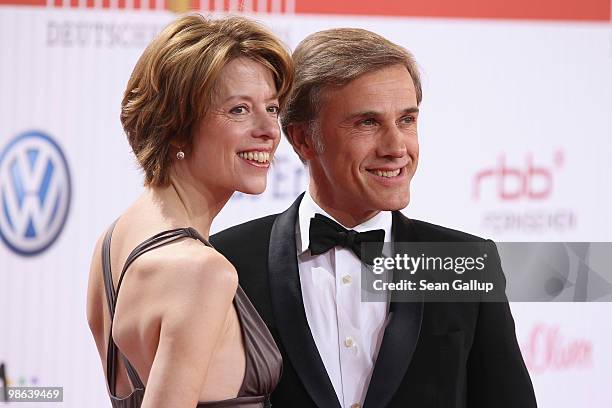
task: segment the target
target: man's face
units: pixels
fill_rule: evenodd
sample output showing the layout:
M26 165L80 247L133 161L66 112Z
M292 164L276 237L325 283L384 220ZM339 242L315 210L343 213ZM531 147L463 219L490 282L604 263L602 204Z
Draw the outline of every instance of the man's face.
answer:
M403 65L394 65L361 76L340 88L324 90L322 97L322 103L318 119L318 131L324 150L316 154L309 162L311 173L311 191L319 203L333 211L345 214L359 223L369 218L382 210L398 210L407 206L410 198L410 182L416 170L419 150L417 134L417 119L418 113L416 92L411 76Z

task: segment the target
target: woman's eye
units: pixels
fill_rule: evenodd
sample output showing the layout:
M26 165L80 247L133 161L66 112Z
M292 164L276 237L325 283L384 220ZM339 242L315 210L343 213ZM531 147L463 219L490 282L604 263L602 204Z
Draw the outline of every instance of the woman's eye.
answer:
M278 114L279 112L279 107L275 105L267 107L267 111L270 113Z
M244 114L248 112L248 111L246 107L241 105L242 106L237 106L231 109L230 112L230 113L235 114Z

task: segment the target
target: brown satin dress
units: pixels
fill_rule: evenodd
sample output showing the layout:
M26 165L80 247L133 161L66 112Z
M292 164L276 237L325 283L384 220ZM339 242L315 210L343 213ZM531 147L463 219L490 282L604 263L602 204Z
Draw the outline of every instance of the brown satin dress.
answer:
M269 331L254 307L240 286L238 286L233 302L240 322L246 358L246 366L244 378L236 398L217 401L198 402L197 408L254 408L271 407L270 394L279 382L282 369L282 357ZM111 401L113 408L137 408L141 406L145 391L145 387L138 374L126 357L119 351L112 338L112 326L118 294L126 271L133 261L146 252L183 238L197 239L207 246L213 246L193 228L181 228L162 232L148 239L136 247L127 258L115 292L110 265L110 245L114 223L106 233L102 249L102 261L105 289L111 320L111 327L108 341L107 356L107 379ZM132 393L122 398L116 397L116 379L117 355L121 356L133 389Z

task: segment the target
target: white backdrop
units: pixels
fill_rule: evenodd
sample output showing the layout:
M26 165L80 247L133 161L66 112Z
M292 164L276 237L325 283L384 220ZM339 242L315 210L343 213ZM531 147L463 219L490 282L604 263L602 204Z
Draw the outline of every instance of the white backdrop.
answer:
M254 16L269 25L292 48L309 33L329 27L352 26L373 30L413 51L421 67L425 84L419 129L421 157L406 215L503 241L611 241L612 175L612 26L609 22L383 17L293 14L290 0L277 9L285 14L263 13ZM109 407L101 365L85 320L85 295L91 251L100 232L142 191L142 180L119 123L121 94L138 56L153 35L176 15L164 10L0 6L0 153L0 219L15 222L0 227L0 361L6 362L11 385L64 386L64 407ZM607 303L573 304L513 303L517 332L541 407L612 407L612 305ZM20 255L17 234L27 232L28 223L17 225L15 171L22 171L25 197L44 179L44 166L37 166L42 157L53 157L51 144L44 145L37 157L27 152L26 146L12 141L25 134L21 140L31 140L33 130L54 139L66 159L71 182L70 204L63 229L47 249L35 255ZM236 195L215 221L213 231L286 208L306 185L306 171L283 140L269 179L268 190L259 197ZM43 220L62 216L43 201L29 201L37 232L47 227ZM67 194L67 181L50 178L49 194ZM23 168L9 167L9 157L21 157Z

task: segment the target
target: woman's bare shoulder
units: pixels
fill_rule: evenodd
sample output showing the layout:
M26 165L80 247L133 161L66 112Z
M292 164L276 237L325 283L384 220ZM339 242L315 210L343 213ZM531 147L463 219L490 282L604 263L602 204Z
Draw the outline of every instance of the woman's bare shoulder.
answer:
M156 319L167 318L177 312L183 319L189 316L196 317L206 304L209 308L218 309L223 315L231 304L237 288L238 280L235 268L223 256L213 249L194 239L185 238L181 240L155 249L142 255L130 266L122 283L120 297L118 295L117 314L125 317L143 312L151 318Z
M229 285L230 287L237 283L237 274L235 268L225 257L215 250L194 239L185 238L177 242L158 248L143 255L132 265L133 273L147 279L158 279L163 282L167 281L182 280L191 285L198 285L203 284L217 286Z
M178 332L185 329L187 333L199 333L200 328L210 327L210 319L220 319L224 321L235 294L238 283L237 273L231 264L220 254L213 249L196 240L186 238L143 254L129 267L123 280L117 302L116 321L113 335L119 346L122 337L127 338L126 332L130 332L135 327L156 327L164 322L168 330L171 326Z

